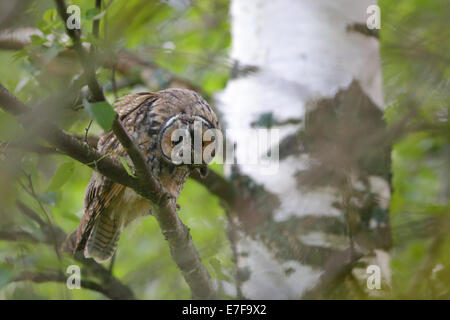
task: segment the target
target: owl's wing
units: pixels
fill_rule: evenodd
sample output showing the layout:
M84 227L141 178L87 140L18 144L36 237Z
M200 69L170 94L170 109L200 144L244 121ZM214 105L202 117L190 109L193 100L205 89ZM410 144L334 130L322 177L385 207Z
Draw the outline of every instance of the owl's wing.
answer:
M143 93L132 94L126 95L119 100L115 104L115 110L119 115L119 119L123 120L126 116L130 114L145 102L147 101L152 102L158 98L157 94L148 92L141 92Z
M75 248L75 252L83 249L85 246L94 225L99 216L107 210L111 204L123 191L125 187L119 184L115 183L109 179L95 172L87 189L84 202L84 214L78 227Z
M76 238L71 240L72 244L70 246L73 252L83 250L95 224L101 215L105 213L111 205L121 194L125 190L124 186L114 182L101 174L94 172L87 189L84 201L84 213L79 226L76 232ZM146 101L156 99L156 95L149 93L140 93L138 94L132 94L125 96L115 104L117 113L119 114L119 119L123 120L140 106ZM98 144L98 150L103 154L111 153L110 156L114 159L127 154L112 132L108 132L101 137ZM133 128L126 128L130 131Z

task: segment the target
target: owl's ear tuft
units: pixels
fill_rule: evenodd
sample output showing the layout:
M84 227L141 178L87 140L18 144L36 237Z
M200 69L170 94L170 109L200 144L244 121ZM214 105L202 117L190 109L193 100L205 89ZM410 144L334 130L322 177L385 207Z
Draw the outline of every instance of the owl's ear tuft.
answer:
M197 170L201 178L205 178L208 174L209 170L207 165L205 163L204 165L200 165L202 166L196 168L195 170Z

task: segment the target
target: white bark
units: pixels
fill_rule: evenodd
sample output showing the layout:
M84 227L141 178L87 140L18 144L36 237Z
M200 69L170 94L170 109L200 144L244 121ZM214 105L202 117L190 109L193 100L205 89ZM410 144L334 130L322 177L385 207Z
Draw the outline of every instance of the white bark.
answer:
M347 26L356 23L366 24L366 8L377 1L368 0L232 0L231 8L232 34L232 46L231 57L243 65L257 66L259 70L253 74L230 80L225 90L217 98L228 129L248 129L253 121L257 120L262 113L272 112L275 118L281 121L293 118L300 119L304 117L307 102L314 98L331 97L340 89L345 89L353 80L357 80L365 92L379 107L383 108L378 39L346 30ZM260 243L243 236L238 245L239 252L247 252L248 256L239 259L239 266L250 268L250 279L242 284L244 296L255 299L270 299L299 298L304 291L316 283L322 271L293 261L280 262ZM240 165L241 170L280 198L281 204L274 217L275 221L283 221L294 215L341 215L339 211L330 204L337 199L336 191L330 188L302 194L295 188L294 171L308 168L309 156L291 156L281 161L277 174L263 175L258 165ZM317 233L297 235L303 243L340 246L335 240L332 244L323 234ZM240 153L247 146L240 135L231 133L227 138L237 142L237 161L240 162ZM280 127L280 139L299 129L300 124ZM295 271L286 276L285 271L289 268Z

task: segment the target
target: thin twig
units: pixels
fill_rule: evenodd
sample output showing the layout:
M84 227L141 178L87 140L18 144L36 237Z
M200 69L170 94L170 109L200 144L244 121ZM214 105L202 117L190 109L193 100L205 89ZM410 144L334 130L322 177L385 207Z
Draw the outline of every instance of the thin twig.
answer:
M106 296L112 299L136 299L131 289L123 284L101 265L91 259L87 259L82 256L74 256L75 259L84 265L84 269L88 274L92 274L100 280L102 284L98 287L89 287L84 280L82 282L82 286L102 293ZM44 238L43 242L49 244L53 244L52 236L49 235L50 226L43 220L39 216L36 212L19 201L16 203L21 212L25 215L38 223L45 238ZM18 230L13 233L9 232L0 232L0 239L10 241L31 241L35 243L39 241L37 237L24 231ZM67 236L63 230L56 225L54 229L57 235L59 246Z
M112 69L111 80L113 93L114 95L114 97L117 101L118 96L117 91L116 74L116 68L115 64L113 64Z
M89 130L93 122L93 120L90 120L88 125L85 129L84 143L85 142L87 144L89 144L88 140L88 136Z
M42 121L42 127L46 130L37 130L30 126L28 122L21 115L28 112L31 109L15 97L0 83L0 105L6 111L14 115L18 116L19 121L33 132L46 140L61 152L84 164L106 176L113 181L132 188L136 180L130 176L119 162L103 155L90 146L84 143L80 139L65 132L50 122L45 120Z
M47 221L47 225L49 226L49 231L51 235L53 247L58 258L61 262L61 254L59 249L59 245L57 236L51 216L47 211L41 201L35 190L34 186L33 185L31 174L26 173L23 169L21 169L23 173L26 177L27 178L28 184L29 189L25 188L24 189L25 191L29 193L31 197L35 200L42 211Z

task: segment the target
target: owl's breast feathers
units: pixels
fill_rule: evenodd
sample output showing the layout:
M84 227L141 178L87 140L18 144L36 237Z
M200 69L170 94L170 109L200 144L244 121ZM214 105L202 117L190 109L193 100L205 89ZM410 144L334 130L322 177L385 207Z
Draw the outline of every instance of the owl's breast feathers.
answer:
M169 89L153 93L142 93L126 95L115 104L115 108L120 120L129 134L137 145L154 173L176 201L190 170L185 166L174 166L161 161L157 138L162 124L173 115L182 114L187 116L198 115L208 120L214 127L219 128L219 124L215 113L204 99L198 94L190 90L180 89ZM74 253L84 250L85 257L91 257L100 262L107 260L112 257L116 249L120 234L124 227L137 218L148 214L151 206L149 202L130 189L114 182L98 173L94 172L86 192L84 203L84 213L77 231L68 237L64 245L65 250L69 250ZM116 159L124 158L132 169L132 162L121 145L112 132L106 132L100 137L97 148L101 153Z

